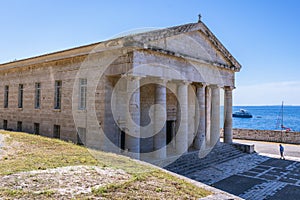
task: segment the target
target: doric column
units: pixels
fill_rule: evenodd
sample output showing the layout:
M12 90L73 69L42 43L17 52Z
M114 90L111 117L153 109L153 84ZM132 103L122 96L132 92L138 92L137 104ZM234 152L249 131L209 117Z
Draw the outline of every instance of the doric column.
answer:
M215 86L211 86L211 96L212 100L211 109L211 145L215 145L219 140L220 136L220 89L218 86L214 85Z
M233 87L225 87L224 89L225 93L224 98L224 143L232 143L233 138L232 131L232 93Z
M205 145L209 145L210 147L211 129L211 91L210 87L207 86L205 89Z
M128 106L129 112L127 117L126 118L126 130L125 143L125 147L128 151L129 155L137 159L139 159L140 147L140 77L128 76L127 79L127 94Z
M180 82L177 89L178 106L177 107L177 123L179 123L179 125L176 136L176 152L177 154L181 154L185 153L188 149L188 82Z
M162 80L155 87L155 104L156 104L154 112L154 139L153 137L154 156L157 158L166 158L166 126L167 112L166 85L166 81Z
M199 150L200 150L201 146L205 144L205 137L206 125L206 121L205 116L206 118L205 107L205 100L206 96L205 93L205 89L206 85L204 84L196 84L196 92L197 100L196 107L195 124L199 124L198 125L196 136L194 142L194 147Z

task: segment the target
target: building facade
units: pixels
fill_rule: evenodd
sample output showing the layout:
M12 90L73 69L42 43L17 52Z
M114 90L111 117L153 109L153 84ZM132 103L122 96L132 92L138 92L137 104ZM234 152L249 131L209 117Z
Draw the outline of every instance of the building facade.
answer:
M8 63L0 64L0 128L38 134L68 140L94 148L125 154L140 159L154 158L163 159L175 154L180 155L191 149L203 150L211 148L219 141L220 128L224 128L224 139L226 143L232 143L232 91L235 86L235 73L241 69L240 65L206 26L203 22L199 22L174 27L125 36L98 43ZM224 121L220 122L221 108L224 101Z

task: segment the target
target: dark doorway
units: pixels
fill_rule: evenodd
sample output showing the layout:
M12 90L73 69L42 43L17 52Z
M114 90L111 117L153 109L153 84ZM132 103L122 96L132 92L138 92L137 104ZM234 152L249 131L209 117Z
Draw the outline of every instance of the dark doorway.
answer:
M78 127L77 130L77 144L80 145L85 145L86 141L86 128L84 128Z
M60 138L60 125L54 125L53 130L53 137L56 138Z
M3 129L6 130L8 129L8 121L7 120L3 120Z
M125 132L123 131L121 131L120 138L120 148L123 150L125 150Z
M22 121L18 121L17 124L17 131L21 132L22 130Z
M38 123L34 123L34 134L39 135L40 124Z
M166 136L166 145L168 145L172 140L174 136L174 130L175 132L174 127L174 123L176 122L172 120L168 120L170 121L167 121L167 128L166 133L167 131Z

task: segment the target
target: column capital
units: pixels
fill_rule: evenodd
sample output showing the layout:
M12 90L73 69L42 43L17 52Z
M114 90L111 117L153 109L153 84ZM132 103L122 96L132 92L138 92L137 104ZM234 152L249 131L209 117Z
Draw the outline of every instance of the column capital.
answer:
M178 80L174 81L174 82L180 85L186 85L187 86L192 83L191 81L183 80Z
M169 79L155 78L154 78L154 83L161 84L161 85L165 85L171 80Z
M212 85L210 85L208 86L212 89L217 89L221 88L221 86L216 84Z
M197 86L195 87L201 87L199 88L205 87L209 84L202 82L194 82L193 85Z
M223 86L224 90L229 91L231 91L235 89L237 87L231 86L224 86L224 88Z

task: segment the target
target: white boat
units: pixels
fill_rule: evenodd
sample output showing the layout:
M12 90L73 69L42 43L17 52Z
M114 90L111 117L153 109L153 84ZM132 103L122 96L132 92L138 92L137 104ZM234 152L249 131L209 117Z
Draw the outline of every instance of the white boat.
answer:
M243 118L252 118L253 117L251 113L243 109L239 109L241 110L237 111L232 114L232 117Z

